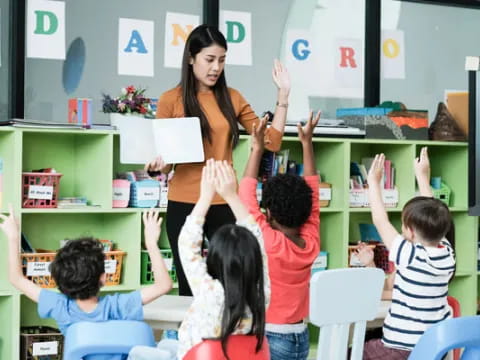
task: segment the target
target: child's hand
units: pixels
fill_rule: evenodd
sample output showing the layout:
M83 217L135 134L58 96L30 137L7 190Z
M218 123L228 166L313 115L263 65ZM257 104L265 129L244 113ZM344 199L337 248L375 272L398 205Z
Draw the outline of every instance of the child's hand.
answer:
M417 179L422 179L430 181L430 164L428 154L427 147L423 147L420 152L420 156L415 159L414 164L415 175Z
M143 213L142 218L143 218L144 230L145 245L147 249L155 248L158 247L158 242L161 231L161 226L163 219L160 215L159 212L152 209L148 211Z
M382 154L377 154L374 159L369 170L367 179L369 186L375 184L379 185L382 179L384 168L385 156L382 152Z
M207 160L206 164L202 170L202 174L200 190L200 198L207 201L210 203L213 198L215 194L215 185L214 180L215 182L216 173L215 160L212 158Z
M313 111L310 111L309 116L309 118L306 123L304 127L302 129L301 123L297 124L298 132L298 136L302 144L307 144L311 143L313 135L313 132L320 119L321 113L321 111L318 111L314 119L313 116Z
M251 145L252 151L258 151L262 152L264 151L265 141L265 133L268 115L265 115L265 116L261 118L258 124L259 125L254 124L252 129L251 140Z
M374 253L373 249L372 249L364 243L360 243L358 246L357 251L357 256L359 260L364 266L369 267L375 267L374 258Z
M279 90L281 90L287 93L288 94L290 90L291 86L290 77L287 70L278 59L274 59L274 65L272 70L272 74L273 80Z
M215 165L216 169L215 188L218 194L220 195L225 199L226 199L237 194L237 185L236 176L232 166L227 163L229 162L225 161L217 161Z
M0 225L1 230L2 230L8 239L12 241L18 241L20 234L19 225L14 213L12 204L9 204L9 215L0 214L0 220L1 218L2 222Z

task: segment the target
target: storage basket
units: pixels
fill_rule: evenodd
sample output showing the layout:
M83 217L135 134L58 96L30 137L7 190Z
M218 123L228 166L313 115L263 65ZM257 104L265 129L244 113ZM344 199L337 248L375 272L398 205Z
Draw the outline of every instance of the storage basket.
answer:
M329 183L320 182L322 183L319 183L319 206L322 207L328 207L330 203L330 201L332 197L332 185Z
M433 197L436 199L440 200L446 204L448 207L450 204L450 200L451 190L446 184L442 182L440 188L436 189L432 187Z
M30 280L41 287L46 288L52 288L56 287L56 283L50 273L49 268L50 263L54 260L56 253L56 252L21 253L23 274ZM120 284L123 259L127 252L119 251L110 251L105 253L105 264L106 280L105 285L108 286Z
M149 208L158 206L160 198L160 182L155 180L143 180L139 181L131 182L130 191L130 199L129 206L139 208Z
M149 255L146 250L141 250L141 284L145 285L146 284L150 284L154 283L154 275L151 267L151 263ZM160 249L161 253L168 271L173 283L176 283L177 281L175 268L173 264L173 255L171 249Z
M58 198L61 173L26 172L22 174L22 208L56 208Z
M63 343L64 339L60 331L54 328L45 326L32 326L30 327L22 327L20 331L20 341L21 345L20 360L61 360L63 352Z

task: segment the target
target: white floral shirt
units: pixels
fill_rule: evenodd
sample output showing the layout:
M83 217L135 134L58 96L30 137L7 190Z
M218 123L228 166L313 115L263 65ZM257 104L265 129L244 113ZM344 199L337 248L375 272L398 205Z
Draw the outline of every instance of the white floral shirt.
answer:
M218 338L221 333L221 326L224 304L224 290L222 285L219 281L212 278L207 272L206 259L201 256L201 246L203 239L203 230L204 218L188 216L179 236L178 244L180 257L183 267L194 297L193 301L179 330L179 346L177 356L181 360L192 347L208 338ZM236 224L246 228L252 232L257 239L262 253L264 274L264 287L266 306L267 308L270 300L270 284L267 261L261 230L251 215ZM247 308L243 317L234 332L236 334L248 334L252 326L252 312Z

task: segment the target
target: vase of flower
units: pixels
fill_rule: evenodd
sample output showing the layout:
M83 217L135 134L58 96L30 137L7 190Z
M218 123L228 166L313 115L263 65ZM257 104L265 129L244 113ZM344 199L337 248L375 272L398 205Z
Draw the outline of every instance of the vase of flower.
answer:
M151 99L144 96L146 89L135 88L132 84L128 87L122 88L120 97L112 97L106 94L103 94L103 104L102 108L104 113L109 113L110 117L111 125L116 125L119 119L127 116L132 117L133 121L137 116L142 118L147 117L153 118L154 116L151 104Z

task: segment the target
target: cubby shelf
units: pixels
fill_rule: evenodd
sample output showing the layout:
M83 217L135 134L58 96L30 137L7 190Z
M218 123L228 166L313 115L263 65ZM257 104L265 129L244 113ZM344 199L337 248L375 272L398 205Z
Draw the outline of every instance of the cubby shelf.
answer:
M103 288L102 293L130 291L141 287L140 278L142 239L143 234L141 212L149 209L127 208L112 208L112 180L117 172L139 169L143 166L119 164L119 135L114 131L92 130L24 129L0 127L0 157L3 161L3 200L0 211L6 213L8 203L12 203L19 217L23 231L34 247L54 250L59 248L59 240L81 236L92 236L113 240L121 250L126 252L120 285ZM357 161L365 156L371 156L378 152L384 152L398 170L396 184L399 191L399 207L388 209L389 216L395 226L400 230L401 220L401 208L415 193L415 179L412 165L422 146L428 145L432 168L432 176L440 176L452 189L451 209L456 227L457 273L450 287L450 293L460 300L463 314L472 316L476 311L477 285L479 272L477 268L477 218L469 217L467 211L467 172L468 148L466 143L427 142L325 138L314 138L314 146L316 165L324 180L332 184L332 199L329 206L320 208L320 220L321 248L328 252L328 268L342 268L348 265L348 244L359 240L358 223L371 222L370 208L349 208L348 184L350 161ZM35 304L17 292L8 282L7 272L5 268L0 271L0 316L3 325L0 329L0 359L13 359L19 351L19 330L22 325L55 324L38 318ZM85 196L95 206L73 209L21 209L21 172L48 167L53 167L63 174L60 184L60 196ZM249 155L250 141L248 136L242 135L233 155L237 176L241 177ZM301 146L297 138L285 135L281 149L289 149L291 159L302 162ZM0 264L5 265L7 261L6 241L0 233ZM159 244L161 248L169 248L164 222ZM161 216L166 217L166 208L160 208Z

